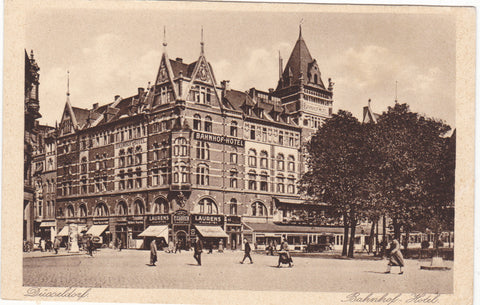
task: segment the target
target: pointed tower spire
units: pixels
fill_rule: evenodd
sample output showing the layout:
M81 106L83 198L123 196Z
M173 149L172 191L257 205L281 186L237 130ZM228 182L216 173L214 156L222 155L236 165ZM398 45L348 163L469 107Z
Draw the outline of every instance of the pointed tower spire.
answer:
M200 41L201 49L201 53L203 56L204 52L204 40L203 25L201 28L201 43Z
M303 41L302 32L302 26L304 19L302 18L299 25L299 40L302 39Z
M163 40L163 46L165 50L167 46L166 35L166 28L164 25L164 29L163 33L164 31L163 35L164 33L163 37L164 35Z
M70 95L69 88L69 70L67 70L67 93L66 91L67 99Z

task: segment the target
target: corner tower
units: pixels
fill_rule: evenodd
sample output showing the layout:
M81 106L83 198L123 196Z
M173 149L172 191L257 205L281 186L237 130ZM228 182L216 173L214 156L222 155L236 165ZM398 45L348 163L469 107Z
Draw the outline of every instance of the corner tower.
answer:
M333 99L333 83L329 77L327 87L323 82L317 61L312 57L304 40L302 34L301 25L299 31L299 36L285 67L280 66L280 72L278 84L274 94L280 98L287 111L292 115L294 122L298 124L302 129L302 138L307 139L322 124L325 119L330 117L332 113Z

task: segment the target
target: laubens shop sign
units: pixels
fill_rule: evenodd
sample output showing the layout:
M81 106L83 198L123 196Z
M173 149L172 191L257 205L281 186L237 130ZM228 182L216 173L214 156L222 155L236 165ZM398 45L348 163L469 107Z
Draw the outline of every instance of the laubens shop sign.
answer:
M222 215L200 215L196 214L198 215L192 215L192 224L197 224L216 225L220 225L220 226L224 224L224 216Z

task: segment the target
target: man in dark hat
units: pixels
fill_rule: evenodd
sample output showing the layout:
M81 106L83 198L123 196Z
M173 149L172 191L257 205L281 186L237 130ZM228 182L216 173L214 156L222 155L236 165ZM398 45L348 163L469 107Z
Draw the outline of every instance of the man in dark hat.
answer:
M203 250L203 243L201 239L199 237L196 243L195 242L194 253L194 257L199 265L201 265L201 254Z
M248 257L250 261L251 264L253 264L253 261L250 255L251 249L250 245L247 240L248 239L244 239L244 256L241 262L239 263L243 264L244 260Z
M155 263L157 260L157 250L156 239L153 239L150 244L150 265L152 266L156 266Z

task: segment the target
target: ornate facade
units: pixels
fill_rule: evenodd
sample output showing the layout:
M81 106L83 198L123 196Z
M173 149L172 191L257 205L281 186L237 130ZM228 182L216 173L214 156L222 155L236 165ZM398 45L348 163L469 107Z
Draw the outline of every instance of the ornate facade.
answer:
M77 225L84 232L99 236L97 242L107 243L120 239L123 245L134 248L141 247L148 232L156 232L167 241L178 241L186 247L199 236L235 249L241 244L241 238L246 237L260 247L271 241L285 237L301 248L309 242L318 242L321 235L344 232L327 218L328 206L303 200L298 193L296 184L304 168L305 156L304 146L311 134L332 113L333 85L330 79L327 88L323 83L317 62L311 57L301 32L285 67L280 63L280 77L277 88L265 92L253 88L245 92L231 89L228 81L217 82L211 65L205 55L203 41L198 61L187 64L180 58L170 59L165 49L160 62L156 79L147 89L139 88L136 94L126 98L115 96L112 102L101 106L94 104L91 109L73 107L68 96L58 130L57 151L56 217L59 235L66 235L70 224Z

